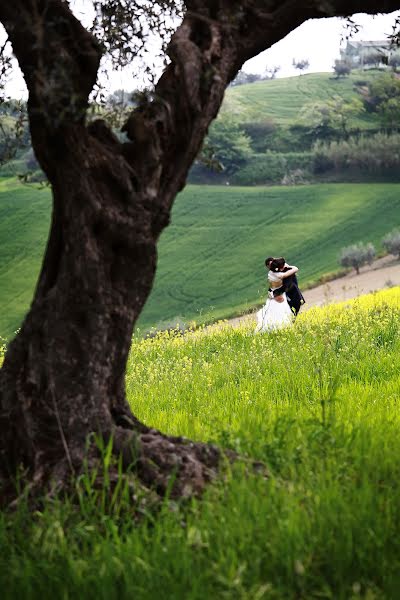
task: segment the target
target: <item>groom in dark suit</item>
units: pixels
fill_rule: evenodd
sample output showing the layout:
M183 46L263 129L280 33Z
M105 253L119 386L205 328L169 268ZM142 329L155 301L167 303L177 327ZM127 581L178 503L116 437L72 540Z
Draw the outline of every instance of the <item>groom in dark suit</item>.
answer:
M299 288L296 274L288 277L283 280L283 287L286 294L287 300L290 308L296 317L299 312L301 307L305 302L305 300ZM281 265L280 271L284 272L288 270L288 265L283 257L275 260L280 261ZM271 261L274 260L273 257L268 257L265 262L267 268L269 268Z

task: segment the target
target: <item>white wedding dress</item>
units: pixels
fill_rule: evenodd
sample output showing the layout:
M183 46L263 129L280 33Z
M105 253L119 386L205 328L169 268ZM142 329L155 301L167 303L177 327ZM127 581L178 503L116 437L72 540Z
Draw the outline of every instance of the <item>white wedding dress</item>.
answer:
M284 301L282 302L277 302L273 297L271 293L269 293L265 304L256 314L257 320L256 333L276 330L292 325L294 320L294 316L289 306L285 293L282 294Z

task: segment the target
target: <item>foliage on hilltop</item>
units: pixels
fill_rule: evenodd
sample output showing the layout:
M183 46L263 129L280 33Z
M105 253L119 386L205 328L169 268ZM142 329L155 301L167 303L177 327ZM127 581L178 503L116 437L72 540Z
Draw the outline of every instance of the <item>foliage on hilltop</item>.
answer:
M398 169L387 169L387 162L396 163L399 155L397 132L400 113L400 86L395 74L378 71L353 71L345 81L326 74L313 74L297 77L252 83L229 89L217 123L234 123L242 135L248 137L251 151L248 156L242 156L242 164L226 161L224 171L219 175L213 174L198 165L193 168L190 180L197 183L216 182L239 182L244 185L256 185L261 183L278 184L302 181L314 181L316 177L320 180L322 172L318 158L321 146L348 144L346 153L352 152L347 165L365 162L365 151L369 148L369 163L379 164L379 148L383 140L375 135L382 132L395 137L385 145L394 148L390 162L385 158L380 167L364 170L359 168L355 176L358 181L371 180L371 174L378 179L398 180ZM329 173L329 180L348 181L348 166L344 165ZM293 168L290 155L294 152L305 156ZM358 146L363 147L362 156L358 153Z

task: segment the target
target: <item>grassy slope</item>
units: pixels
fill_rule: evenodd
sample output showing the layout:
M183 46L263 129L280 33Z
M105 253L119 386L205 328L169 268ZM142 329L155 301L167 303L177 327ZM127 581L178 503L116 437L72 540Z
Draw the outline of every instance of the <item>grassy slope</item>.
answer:
M304 284L337 267L337 253L342 246L358 240L378 242L383 234L399 224L400 186L392 184L356 185L335 184L285 188L257 188L189 187L178 198L173 211L172 224L162 236L159 248L159 267L154 289L140 321L141 327L147 327L161 320L172 320L177 316L198 319L200 314L209 313L215 317L226 316L247 307L261 299L265 293L263 260L267 254L282 254L301 267L301 280ZM20 186L16 181L3 180L0 184L0 335L9 336L19 325L29 305L39 268L48 228L50 207L49 191Z
M206 335L199 332L183 337L164 336L134 343L128 364L127 387L132 409L140 419L166 432L214 442L265 463L270 477L254 474L251 469L234 468L209 489L203 500L184 505L165 502L156 515L151 509L152 497L136 486L124 495L123 477L114 489L112 503L84 477L77 486L80 502L78 510L66 502L48 501L38 512L28 513L22 500L15 511L0 514L0 585L4 600L19 598L155 599L194 600L212 599L271 600L331 598L337 600L380 600L400 597L400 483L398 461L400 450L398 398L400 393L400 287L356 301L352 308L330 307L301 315L293 328L278 333L254 336L249 329L220 329ZM139 508L140 522L132 518L132 501Z
M270 81L265 81L229 88L225 97L222 112L227 112L235 115L240 122L257 121L270 118L277 124L285 126L299 124L299 111L307 103L329 100L336 95L349 99L361 96L354 90L354 82L360 79L366 81L377 76L377 71L360 72L355 70L348 78L338 80L334 79L331 73L314 73L297 77L281 78ZM369 114L365 114L352 120L351 127L369 128L377 126L376 116Z
M382 235L400 223L400 210L399 186L395 184L333 184L286 188L255 188L189 187L177 200L173 213L172 224L163 236L159 247L160 261L155 286L141 319L141 326L177 316L199 317L199 311L209 313L216 317L226 316L258 301L264 294L265 272L263 262L266 255L283 255L301 268L300 278L303 285L317 278L324 273L337 269L337 256L342 247L356 241L371 241L378 244Z
M50 195L49 190L40 190L18 184L15 180L0 180L0 335L9 335L18 328L31 300L36 280L38 275L46 241L50 218Z

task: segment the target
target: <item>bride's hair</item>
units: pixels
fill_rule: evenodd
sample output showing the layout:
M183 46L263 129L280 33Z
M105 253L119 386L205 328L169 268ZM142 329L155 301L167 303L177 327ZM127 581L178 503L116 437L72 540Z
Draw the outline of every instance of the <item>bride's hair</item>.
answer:
M273 259L271 263L270 264L270 270L277 272L283 268L285 264L286 260L282 257L279 258Z

